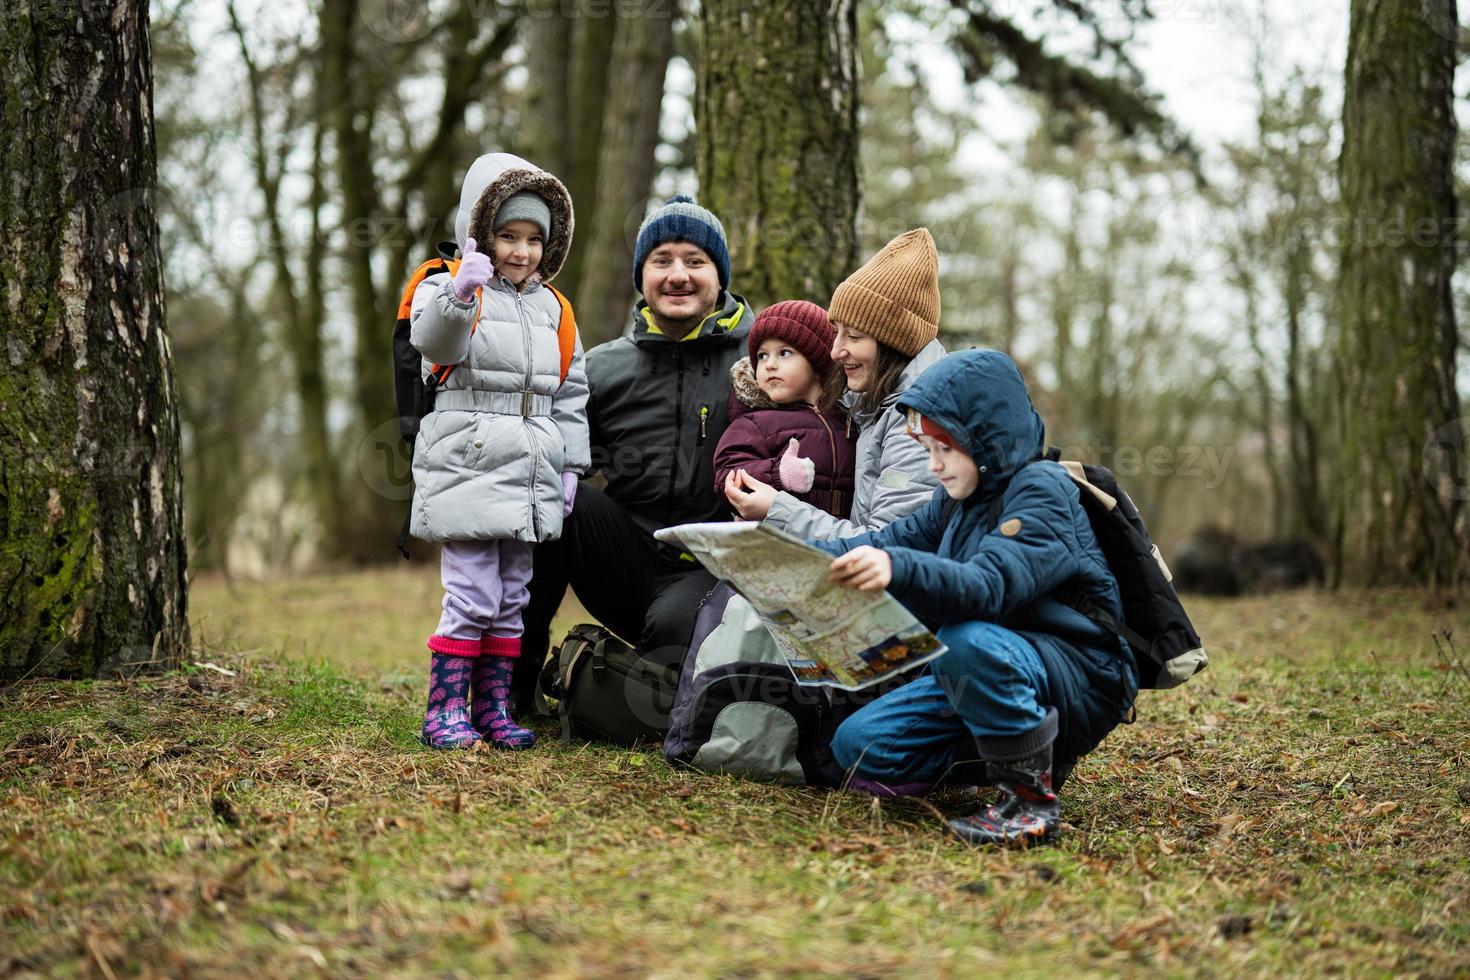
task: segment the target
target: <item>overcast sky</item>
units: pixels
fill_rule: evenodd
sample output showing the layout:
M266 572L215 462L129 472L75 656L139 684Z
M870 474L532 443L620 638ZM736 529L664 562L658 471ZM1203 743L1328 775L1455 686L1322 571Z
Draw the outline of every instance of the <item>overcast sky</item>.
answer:
M1252 128L1253 110L1250 91L1251 47L1241 21L1256 5L1256 0L1230 3L1225 0L1154 0L1155 20L1141 28L1134 56L1150 85L1163 95L1166 110L1205 146L1217 146L1221 141L1248 137ZM1348 0L1266 0L1277 48L1275 54L1280 63L1329 68L1332 79L1340 75L1345 58L1348 17Z
M1338 86L1345 57L1349 0L1152 0L1153 19L1139 26L1129 48L1150 89L1162 95L1164 111L1208 153L1227 141L1250 139L1254 124L1254 97L1251 88L1253 26L1262 2L1272 27L1269 60L1282 72L1297 64L1310 69L1331 85ZM1033 124L1032 117L992 91L988 97L964 85L959 65L942 37L933 34L934 57L924 59L925 71L931 72L933 98L948 109L970 102L983 117L984 130L1004 143L1023 139ZM971 163L981 170L995 164L976 149ZM925 42L915 27L907 39L922 46ZM1020 8L1020 0L998 0L1002 9L1008 3Z

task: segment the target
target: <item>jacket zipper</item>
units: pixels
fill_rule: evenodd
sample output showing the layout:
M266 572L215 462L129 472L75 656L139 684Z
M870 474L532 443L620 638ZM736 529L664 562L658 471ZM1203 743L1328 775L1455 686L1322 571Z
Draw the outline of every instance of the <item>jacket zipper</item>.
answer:
M702 445L706 441L707 435L707 423L710 413L710 407L708 403L700 405L699 413L700 429L699 433L698 444Z
M534 539L539 542L542 537L536 498L536 474L539 469L540 451L534 428L529 422L528 417L523 414L522 421L532 447L532 467L527 486ZM524 393L531 391L532 369L531 359L532 355L530 334L524 316L520 291L511 285L523 336L523 351L525 359L525 370L522 399L526 397Z
M835 475L837 471L838 461L835 446L835 436L830 425L819 410L813 405L812 410L822 424L828 435L834 476L831 481L830 497L831 507L834 514L841 510L841 502L840 493L837 489ZM817 488L814 474L813 485L813 491Z
M823 416L820 410L813 406L812 410L825 429L829 439L829 446L834 469L834 473L838 462L835 447L835 437L829 423ZM832 490L835 492L835 483Z
M684 364L680 347L674 346L672 353L677 373L675 410L674 415L674 443L669 475L667 504L671 514L675 502L676 480L680 457L682 421L682 396L684 373Z

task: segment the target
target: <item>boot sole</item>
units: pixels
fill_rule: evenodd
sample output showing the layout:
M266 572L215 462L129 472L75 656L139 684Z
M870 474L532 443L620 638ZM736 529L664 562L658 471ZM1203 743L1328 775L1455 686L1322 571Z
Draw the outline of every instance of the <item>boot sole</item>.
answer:
M1059 831L1054 828L1046 830L1039 834L1021 834L1013 836L998 836L984 835L948 820L946 824L949 835L958 839L973 847L1001 847L1022 850L1056 843L1060 837Z
M524 751L534 748L536 744L534 740L529 742L521 743L517 743L502 741L498 741L488 738L482 739L486 745L494 749L505 751Z
M461 743L450 745L436 745L431 740L420 734L419 742L426 747L440 751L450 751L471 749L476 745L480 743L484 739L478 738Z

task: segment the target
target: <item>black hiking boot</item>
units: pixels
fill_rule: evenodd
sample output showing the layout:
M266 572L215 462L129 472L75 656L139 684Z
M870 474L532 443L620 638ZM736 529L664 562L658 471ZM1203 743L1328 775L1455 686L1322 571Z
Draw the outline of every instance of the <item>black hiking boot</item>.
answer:
M947 826L952 834L973 845L997 845L1023 848L1057 840L1060 822L1058 798L1052 784L1052 747L1048 745L1028 758L1003 762L988 762L986 771L999 794L997 802L972 815L948 819Z

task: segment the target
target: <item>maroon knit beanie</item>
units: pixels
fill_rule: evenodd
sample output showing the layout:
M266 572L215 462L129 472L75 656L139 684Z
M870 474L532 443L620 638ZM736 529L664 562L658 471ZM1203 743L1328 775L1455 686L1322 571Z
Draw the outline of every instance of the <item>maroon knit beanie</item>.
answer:
M808 360L818 380L825 382L832 368L831 349L836 334L825 309L814 303L798 300L790 300L777 303L763 310L756 318L749 334L748 347L752 369L756 368L756 357L763 340L774 338L784 341Z

